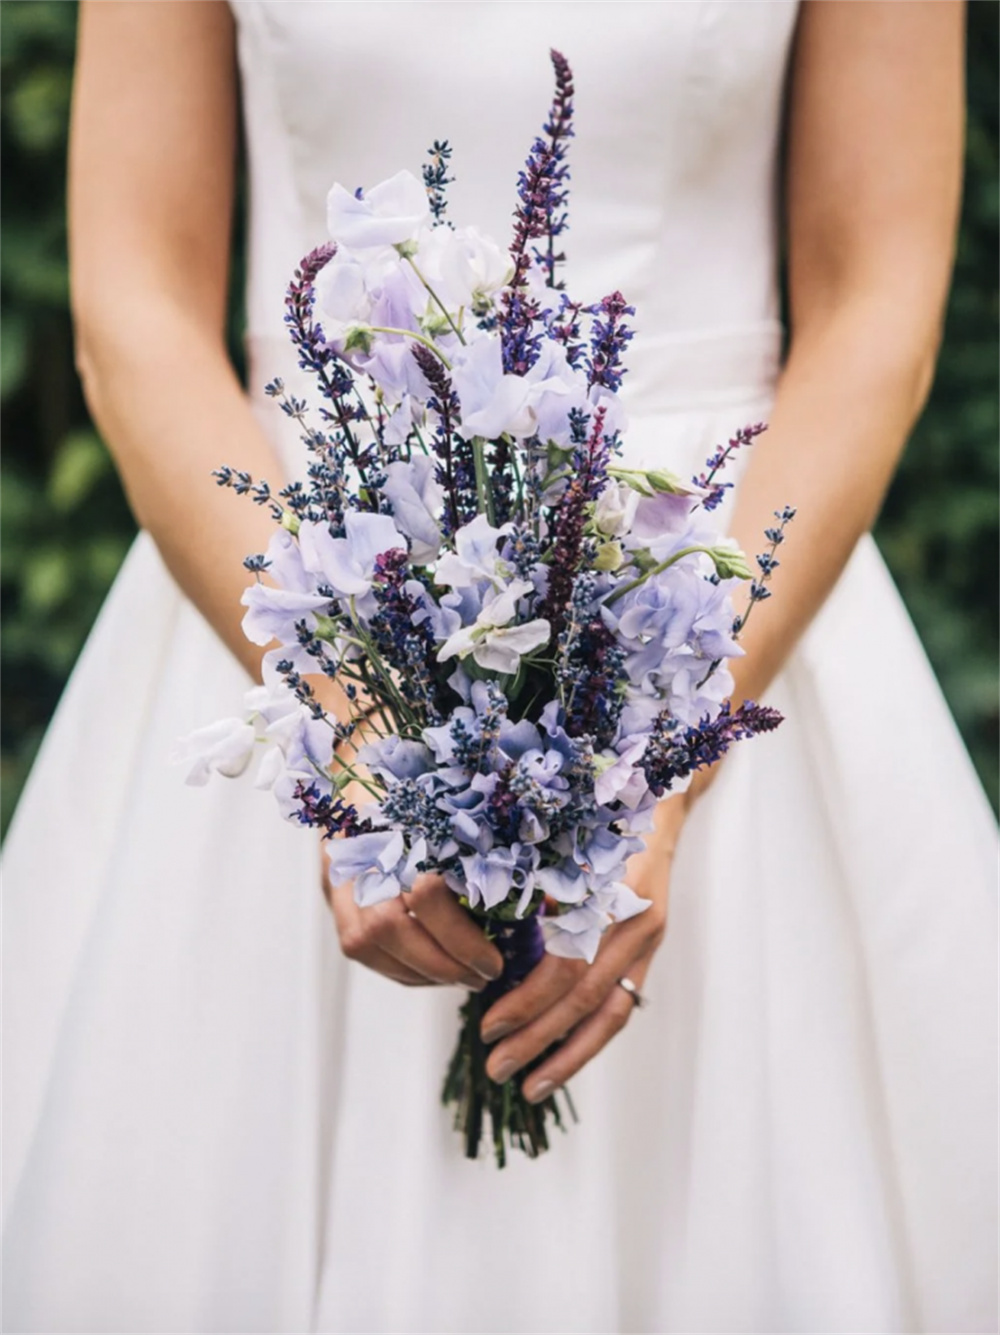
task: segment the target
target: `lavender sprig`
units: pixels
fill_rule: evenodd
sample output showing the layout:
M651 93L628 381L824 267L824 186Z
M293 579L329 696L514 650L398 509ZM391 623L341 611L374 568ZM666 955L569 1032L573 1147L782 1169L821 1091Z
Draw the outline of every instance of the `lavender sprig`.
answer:
M556 76L556 95L544 130L549 139L537 138L518 178L518 204L514 212L515 226L510 252L514 265L513 277L505 290L501 319L504 371L524 375L536 361L541 346L542 332L534 327L541 313L538 304L526 295L525 287L533 253L546 268L548 286L555 286L555 264L565 257L554 253L554 237L560 235L568 226L565 208L569 172L566 160L567 141L572 135L572 77L567 61L558 51L550 52ZM530 241L547 237L547 248L544 255L528 245Z
M745 701L733 712L727 701L713 721L706 716L697 726L682 730L668 714L661 714L655 722L653 733L643 758L643 766L649 787L657 797L661 796L677 781L688 777L692 772L715 764L728 750L734 742L776 729L784 719L777 709Z
M733 486L732 482L720 483L715 482L715 478L741 447L749 445L768 428L766 423L756 423L739 429L725 446L719 446L706 461L705 471L691 479L694 485L707 491L708 495L701 502L703 510L712 511L723 501L725 492Z
M755 605L771 596L771 591L766 586L780 563L775 557L776 550L785 540L785 528L795 517L796 511L794 507L786 506L781 510L773 513L780 523L776 526L766 529L765 534L770 544L767 550L755 557L760 573L760 577L751 581L748 606L742 615L736 617L733 623L733 637L737 639L744 629Z
M422 176L435 226L445 225L449 227L454 226L445 216L447 206L446 187L456 179L447 174L453 150L447 140L440 141L435 140L428 152L431 161L422 166Z
M595 317L592 328L591 350L585 359L589 386L602 386L614 392L618 392L626 369L622 363L623 352L634 336L634 330L624 323L624 316L635 316L635 308L627 304L621 293L616 290L587 311Z

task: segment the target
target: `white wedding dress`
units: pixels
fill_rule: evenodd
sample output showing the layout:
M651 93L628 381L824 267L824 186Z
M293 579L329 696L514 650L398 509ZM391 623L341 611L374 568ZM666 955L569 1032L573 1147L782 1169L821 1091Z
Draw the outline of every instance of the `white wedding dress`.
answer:
M454 989L405 990L342 958L318 884L316 838L279 820L271 798L236 780L191 790L167 758L177 736L238 709L246 680L141 535L112 591L52 725L9 838L6 864L4 1062L5 1330L58 1332L989 1331L995 1328L995 825L922 651L871 539L866 538L768 698L788 716L777 734L739 746L687 826L673 878L670 931L647 980L651 1004L571 1086L582 1120L539 1161L468 1163L438 1097L461 997ZM689 473L733 428L766 416L778 371L775 172L784 73L796 14L787 0L604 5L248 3L235 3L251 172L248 314L251 392L267 430L290 459L296 447L261 386L276 373L301 384L282 326L283 290L299 258L325 237L324 196L335 179L353 188L420 165L433 138L454 143L451 216L507 236L517 171L550 103L549 45L571 59L577 85L568 282L587 301L619 287L638 308L626 387L629 456ZM200 487L217 461L240 464L240 441L221 440Z

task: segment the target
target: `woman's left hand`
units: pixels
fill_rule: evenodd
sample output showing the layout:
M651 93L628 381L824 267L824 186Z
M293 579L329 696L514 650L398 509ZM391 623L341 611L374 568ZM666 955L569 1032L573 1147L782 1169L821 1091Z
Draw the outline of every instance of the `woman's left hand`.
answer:
M640 897L650 900L650 907L628 920L607 929L594 963L547 954L526 979L489 1009L480 1024L483 1041L497 1044L487 1062L487 1075L501 1084L559 1040L566 1041L524 1081L523 1091L529 1102L541 1102L590 1061L627 1022L635 1006L632 996L618 981L628 978L640 992L652 959L666 932L670 872L675 845L686 813L687 794L665 800L656 811L656 830L649 835L646 849L629 860L626 881Z

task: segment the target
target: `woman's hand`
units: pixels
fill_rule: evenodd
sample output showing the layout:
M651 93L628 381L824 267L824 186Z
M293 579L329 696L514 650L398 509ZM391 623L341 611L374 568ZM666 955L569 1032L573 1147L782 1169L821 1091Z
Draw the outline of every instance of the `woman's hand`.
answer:
M404 985L417 986L432 984L459 985L478 992L503 971L502 955L465 911L441 877L430 873L418 877L412 890L399 897L363 909L356 904L351 883L332 885L325 848L322 852L322 884L332 911L344 955ZM364 790L352 784L343 791L346 800L361 805L369 799Z
M593 964L547 955L524 981L490 1008L482 1020L481 1035L486 1043L498 1042L487 1063L487 1074L501 1084L559 1039L570 1038L524 1082L523 1092L530 1102L542 1101L590 1061L627 1022L635 1005L631 995L617 983L626 977L641 991L651 961L666 932L669 878L675 846L689 804L686 793L662 802L657 811L657 823L645 850L630 860L626 881L640 897L650 900L650 907L634 917L607 930Z
M351 883L332 886L324 864L324 884L345 956L410 987L432 984L459 985L477 992L502 973L503 961L499 951L472 920L440 876L429 874L418 877L412 890L401 896L363 909L355 903Z

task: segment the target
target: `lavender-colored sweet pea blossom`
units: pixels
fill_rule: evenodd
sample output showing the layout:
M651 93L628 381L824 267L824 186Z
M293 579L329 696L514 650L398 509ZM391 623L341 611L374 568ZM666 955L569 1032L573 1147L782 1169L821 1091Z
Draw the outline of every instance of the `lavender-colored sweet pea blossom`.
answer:
M302 620L314 625L313 613L329 608L330 600L314 592L302 592L256 583L249 586L242 595L240 603L248 609L241 623L244 633L251 643L263 646L274 640L284 643L294 643L296 638L295 625Z
M512 887L521 892L518 908L523 913L534 889L535 882L534 863L538 860L535 849L523 849L518 842L508 847L495 847L485 853L477 853L460 859L464 874L464 887L471 905L475 907L481 903L487 909L491 909L508 897Z
M629 857L643 849L643 841L635 838L623 838L604 825L599 825L591 831L584 826L578 826L573 832L573 858L588 876L588 882L594 890L621 875Z
M635 793L635 801L641 798L646 782L642 779L642 791L636 793L633 781L637 775L642 778L639 763L648 743L648 737L644 736L626 742L617 752L603 752L595 757L594 801L602 806L616 800L622 800L624 792L633 784L631 796Z
M604 622L615 630L627 646L637 648L648 643L653 644L654 652L651 662L655 665L657 653L661 656L685 643L701 608L702 590L713 587L696 572L671 568L659 576L652 576L613 606L601 609Z
M368 616L375 608L367 599L371 589L376 557L392 550L406 549L406 540L388 516L349 510L344 519L346 537L334 539L325 524L302 521L298 536L305 567L342 598L356 598L358 610Z
M587 877L576 863L569 859L564 859L556 865L542 868L537 873L537 883L548 897L560 903L575 905L583 902L590 893Z
M404 739L395 734L361 746L358 755L359 762L381 777L396 780L420 778L431 770L433 765L433 756L427 745L421 742Z
M176 742L171 753L171 762L189 765L185 783L194 786L205 786L213 772L229 777L235 777L244 772L249 765L258 735L253 725L240 718L225 718L187 734Z
M692 512L699 502L699 494L660 492L653 496L639 498L631 526L632 543L650 544L658 560L666 559L671 553L669 539L680 539L674 544L677 548L699 542L711 541L718 536L716 530L702 523L693 531L689 531ZM652 547L660 539L660 546Z
M415 565L424 565L436 559L440 551L442 536L437 520L443 501L443 490L436 478L437 464L430 456L415 454L409 462L398 461L388 465L382 492L392 503L394 524L410 541L410 556Z
M422 405L411 394L404 394L385 422L384 431L384 440L386 445L397 447L403 445L408 439L414 427L422 426L426 419L426 414Z
M329 841L327 846L332 883L338 886L352 880L355 902L361 907L367 907L398 896L403 890L412 888L418 872L418 864L427 857L426 841L420 837L408 851L403 836L397 829L369 833Z
M271 791L284 818L293 821L298 819L300 804L296 789L313 787L326 797L333 792L328 773L332 763L333 733L325 720L314 718L280 679L248 693L246 698L259 734L258 740L266 747L255 780L255 787Z
M373 379L389 404L398 404L409 396L415 402L427 396L426 382L412 354L413 341L401 338L391 339L380 337L374 343L369 353L355 356L355 363L359 371Z
M429 297L426 290L410 266L393 255L394 262L384 267L381 277L376 282L369 278L369 286L372 296L370 324L378 328L417 329L420 317L427 313ZM412 341L399 335L388 335L379 333L378 342L399 340L405 345L412 358Z
M502 560L497 550L497 542L512 530L511 523L494 528L482 513L455 531L454 538L455 551L444 553L437 564L436 582L458 589L467 588L485 579L498 588L504 587L511 573L509 565Z
M581 958L590 963L595 958L603 933L612 922L622 922L649 908L652 901L642 899L624 883L614 883L606 889L596 892L584 903L561 914L544 917L541 921L548 953L566 958Z
M533 434L535 419L528 406L532 386L524 378L503 372L501 341L494 336L485 335L472 339L455 353L451 375L452 385L459 398L463 430L466 435L495 439L505 434L521 437Z
M657 690L662 698L662 705L680 722L688 726L694 726L707 715L710 719L715 717L723 701L731 694L733 687L732 674L722 665L709 675L712 660L686 652L670 655L664 662L656 676Z
M267 568L268 573L280 588L297 592L315 592L316 584L315 580L304 567L298 543L287 529L280 527L274 533L269 541L266 552Z
M327 198L327 223L330 237L339 244L356 251L395 245L416 239L422 227L429 225L431 219L427 195L423 184L410 172L403 170L387 180L358 195L335 183Z

